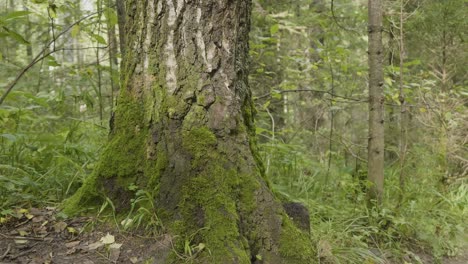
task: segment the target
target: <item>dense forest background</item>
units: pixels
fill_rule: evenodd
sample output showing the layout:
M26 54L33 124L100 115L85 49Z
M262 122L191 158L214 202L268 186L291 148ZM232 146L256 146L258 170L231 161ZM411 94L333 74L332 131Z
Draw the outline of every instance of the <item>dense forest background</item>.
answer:
M423 251L437 259L460 253L466 239L466 219L468 212L468 89L467 0L384 0L385 98L385 186L382 205L369 208L366 203L368 122L367 3L362 0L322 0L272 1L255 0L254 4L250 40L250 83L257 111L256 122L258 139L267 174L277 195L306 204L310 213L312 239L317 245L318 258L331 263L382 263L388 254L418 263L417 253ZM35 206L56 206L76 191L83 181L93 170L109 131L109 122L119 91L121 54L116 3L112 0L50 1L39 0L23 1L4 0L0 4L0 216L0 223L12 216L17 209Z

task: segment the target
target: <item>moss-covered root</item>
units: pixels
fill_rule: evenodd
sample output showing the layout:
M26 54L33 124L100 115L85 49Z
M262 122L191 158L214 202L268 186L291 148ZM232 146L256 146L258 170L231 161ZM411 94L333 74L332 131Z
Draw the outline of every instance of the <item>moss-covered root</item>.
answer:
M96 203L99 197L96 191L96 184L95 186L96 179L95 174L93 174L87 178L84 183L76 193L75 193L69 198L65 200L62 206L62 212L69 216L73 216L85 211L88 209L91 203Z

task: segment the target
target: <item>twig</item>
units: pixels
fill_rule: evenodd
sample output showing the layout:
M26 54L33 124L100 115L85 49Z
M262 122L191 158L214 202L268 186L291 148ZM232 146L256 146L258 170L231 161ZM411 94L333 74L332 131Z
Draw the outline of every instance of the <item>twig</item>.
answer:
M31 249L24 251L21 252L16 255L15 255L9 258L12 260L17 259L17 258L28 254L32 252L34 252L37 250L34 248L35 244Z
M0 255L0 260L4 259L8 254L11 249L11 244L8 244L6 251L4 254L3 253L1 257Z
M334 97L340 98L353 101L362 102L367 102L367 100L360 99L347 97L338 95L329 90L324 90L306 89L294 89L290 90L281 90L276 92L281 94L283 93L302 92L315 92L328 94ZM255 98L256 100L268 97L271 97L271 93L267 93L267 94L262 95Z
M5 237L3 238L10 239L25 240L42 241L44 241L44 238L42 237L30 237L14 236L10 236L0 233L0 236Z
M16 225L15 224L15 228L19 227L29 222L31 219L26 219L26 220Z

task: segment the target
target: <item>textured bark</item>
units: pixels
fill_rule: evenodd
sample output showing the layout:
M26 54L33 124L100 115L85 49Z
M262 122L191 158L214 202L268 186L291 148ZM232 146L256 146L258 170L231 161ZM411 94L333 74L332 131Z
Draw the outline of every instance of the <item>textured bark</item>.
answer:
M125 29L126 54L122 70L123 85L114 117L110 140L95 172L66 204L65 212L74 212L80 205L88 203L100 193L112 200L117 212L127 212L133 194L127 187L132 184L152 193L161 219L168 232L178 238L174 243L177 251L187 239L194 245L205 244L207 249L197 254L196 263L310 263L314 257L308 235L298 229L286 215L281 203L274 197L264 178L263 166L258 158L253 117L255 113L247 80L248 42L251 3L247 0L237 1L129 0L125 2L127 15ZM178 262L173 254L164 263Z
M383 195L384 177L384 107L383 80L384 82L383 69L382 20L382 11L381 0L369 0L368 4L369 20L368 33L369 31L369 48L368 52L369 70L369 126L368 149L368 179L371 183L369 190L369 197L374 200L380 201Z

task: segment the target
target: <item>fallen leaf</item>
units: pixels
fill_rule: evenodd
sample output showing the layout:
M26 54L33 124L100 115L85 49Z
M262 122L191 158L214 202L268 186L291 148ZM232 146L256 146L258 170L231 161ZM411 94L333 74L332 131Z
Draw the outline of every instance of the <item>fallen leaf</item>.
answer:
M30 241L21 239L17 239L13 241L17 244L26 244Z
M71 248L66 251L66 255L70 255L76 252L77 250L78 249L74 247L72 248Z
M25 214L26 218L30 220L31 219L35 216L31 214Z
M92 251L104 246L104 244L103 243L98 241L98 242L93 243L89 245L88 245L87 249L88 251Z
M112 235L108 233L106 233L108 234L100 239L102 240L100 240L102 243L107 245L108 244L113 244L115 241L115 237Z
M121 221L121 225L125 228L127 228L132 224L133 220L133 219L128 218L126 219L125 219Z
M60 232L64 231L67 226L67 224L65 222L61 221L59 223L58 221L55 225L54 223L54 229L56 233L60 233Z
M29 211L30 214L37 215L43 215L44 213L44 212L37 208L30 208Z
M110 245L109 248L112 249L121 249L119 248L123 245L118 243L114 243Z
M34 218L33 216L32 222L36 223L41 222L45 220L44 216L35 216Z
M69 242L64 245L68 248L70 248L75 247L79 245L81 241L71 241L73 242Z
M25 236L29 234L27 231L23 230L18 230L18 234L21 236Z
M138 262L138 258L136 257L131 257L130 260L133 264L136 264Z
M110 248L109 257L109 259L110 261L115 263L119 259L120 253L120 248Z
M72 227L68 227L67 230L69 233L77 233L77 230L76 229Z

